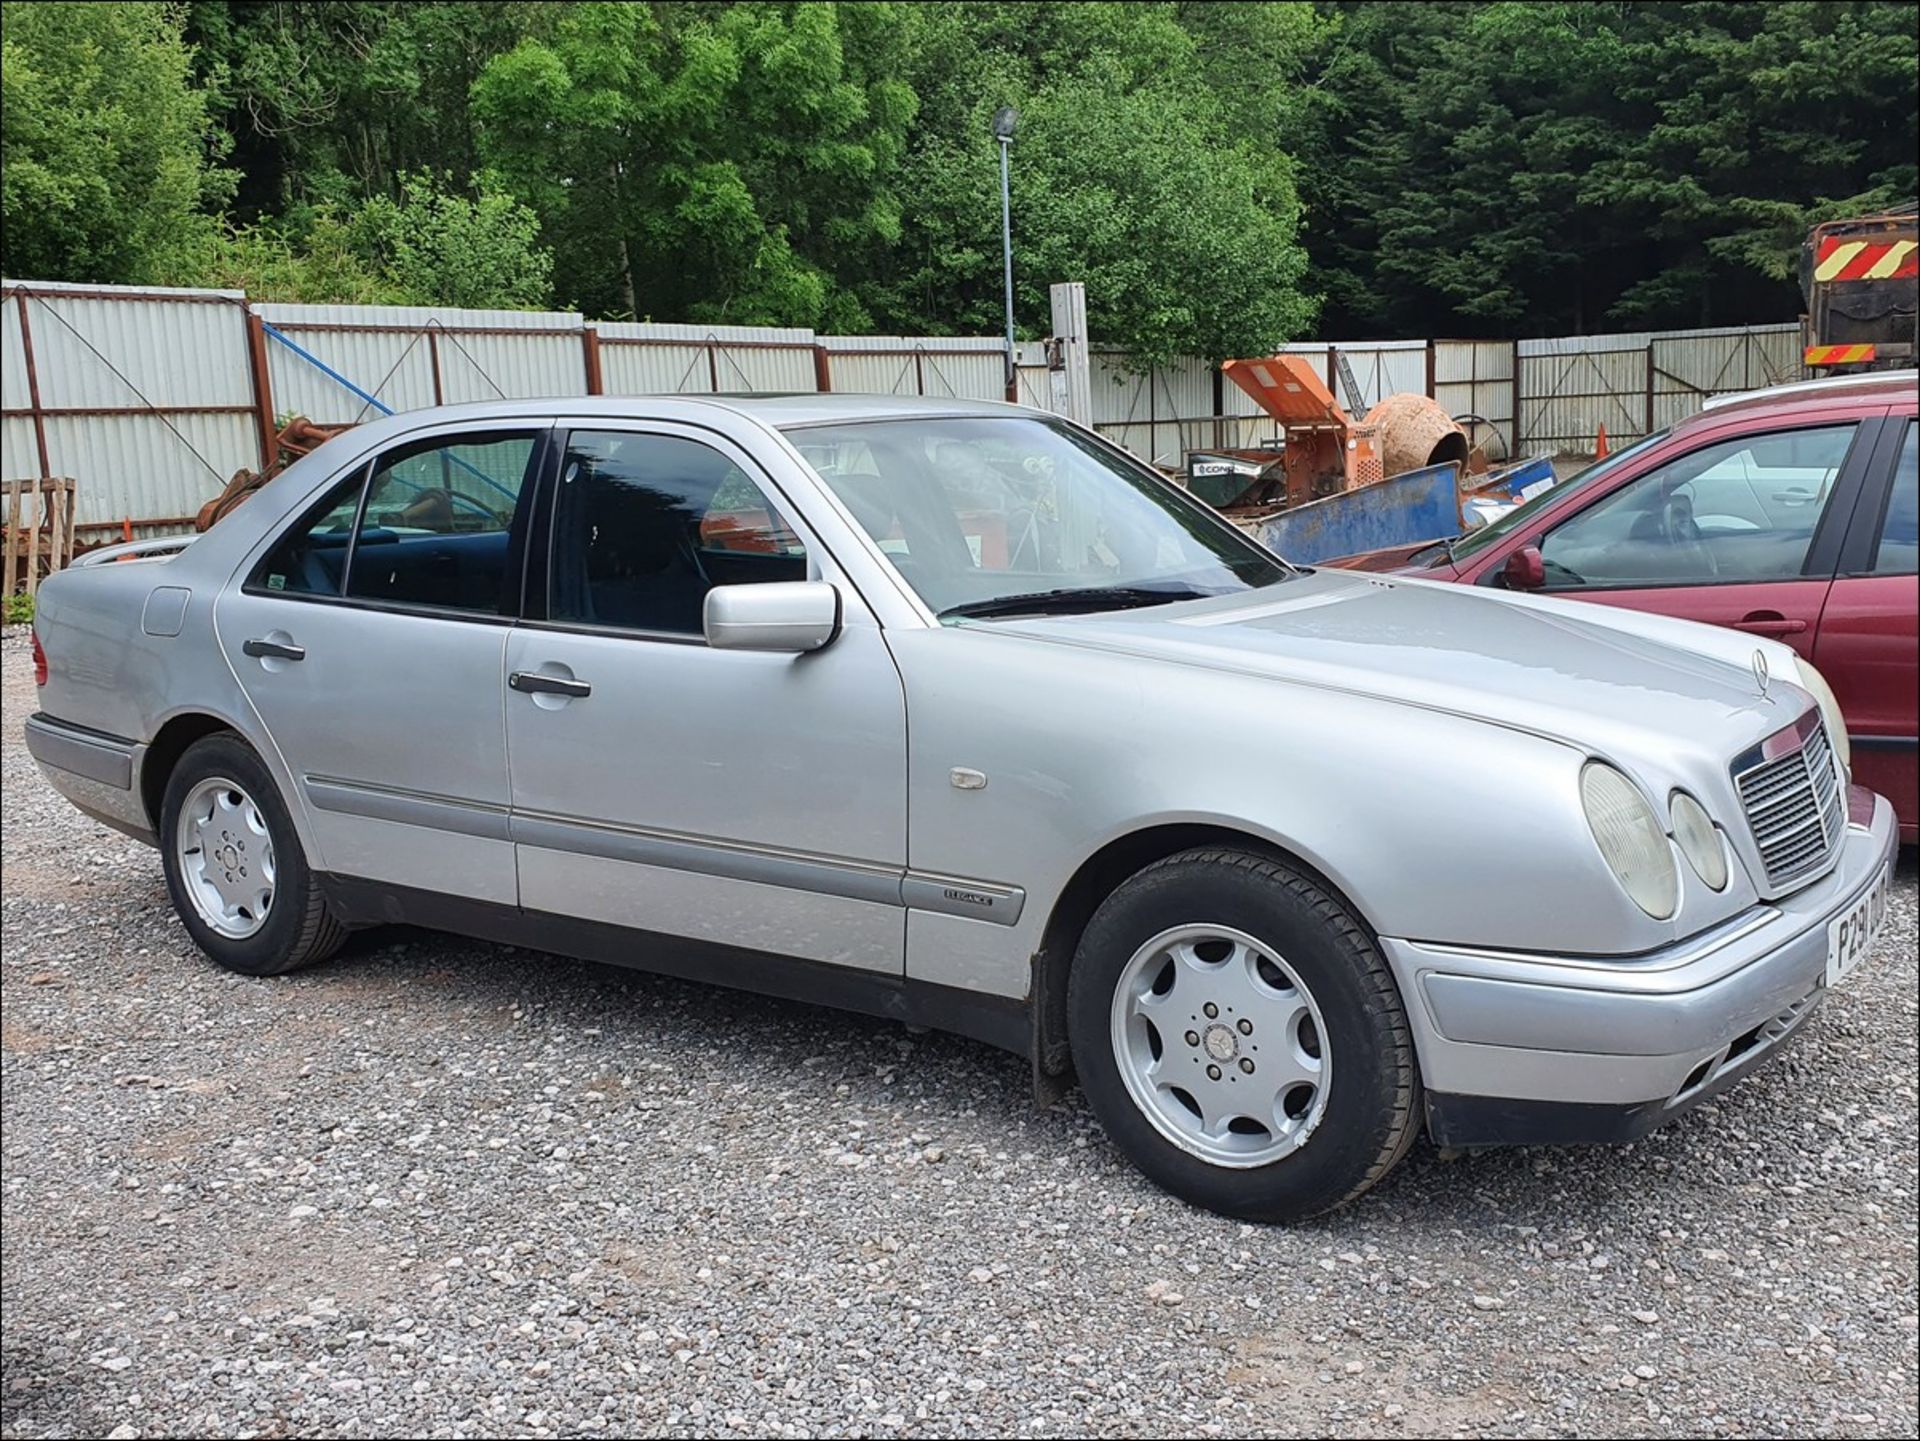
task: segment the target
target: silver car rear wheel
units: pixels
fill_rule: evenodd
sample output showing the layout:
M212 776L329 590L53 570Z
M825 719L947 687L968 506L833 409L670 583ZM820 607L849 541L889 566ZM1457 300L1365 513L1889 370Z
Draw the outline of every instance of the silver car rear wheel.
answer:
M1325 1114L1331 1076L1328 1033L1314 996L1277 950L1234 928L1217 924L1191 924L1160 932L1138 949L1122 970L1111 999L1111 1038L1119 1075L1135 1104L1165 1140L1209 1164L1234 1168L1260 1167L1285 1158L1304 1146Z
M274 847L265 817L259 805L238 783L224 776L213 776L196 783L180 806L174 839L176 863L186 896L203 922L221 936L241 941L255 935L265 924L273 902L276 878Z

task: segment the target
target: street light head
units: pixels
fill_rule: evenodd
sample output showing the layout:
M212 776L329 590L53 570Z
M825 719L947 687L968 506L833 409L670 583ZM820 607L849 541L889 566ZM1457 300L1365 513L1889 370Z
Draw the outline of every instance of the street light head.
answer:
M1010 142L1014 134L1017 121L1017 110L1011 106L1001 106L995 112L992 119L992 130L997 139L1003 143Z

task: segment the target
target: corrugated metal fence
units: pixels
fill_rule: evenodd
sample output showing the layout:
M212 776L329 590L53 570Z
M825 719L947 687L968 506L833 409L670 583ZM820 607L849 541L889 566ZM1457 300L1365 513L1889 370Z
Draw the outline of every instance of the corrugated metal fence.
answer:
M0 478L75 477L79 531L177 529L238 470L265 464L279 423L296 414L324 423L356 422L376 413L464 401L570 395L821 391L1005 399L1004 346L998 338L817 335L805 329L587 322L580 314L249 303L240 292L95 287L7 280L0 285ZM1798 376L1798 327L1784 326L1527 341L1304 342L1287 351L1310 358L1340 399L1358 412L1400 389L1433 394L1451 414L1478 416L1475 432L1495 454L1591 449L1599 425L1617 442L1672 422L1707 396ZM1092 418L1097 428L1147 460L1172 467L1192 448L1255 445L1274 436L1274 423L1204 360L1188 359L1137 372L1118 350L1093 351ZM1042 345L1026 341L1017 348L1017 394L1022 403L1051 409L1052 388ZM1340 376L1343 360L1360 393L1349 397Z

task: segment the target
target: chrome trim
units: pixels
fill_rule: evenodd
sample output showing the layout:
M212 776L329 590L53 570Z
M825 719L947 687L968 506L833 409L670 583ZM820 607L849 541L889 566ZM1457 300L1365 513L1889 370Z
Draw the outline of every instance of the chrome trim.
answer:
M310 775L302 779L302 788L309 802L318 809L500 841L510 840L506 807L451 797L399 790Z
M26 717L24 729L29 752L37 762L123 791L132 789L133 743L67 724L39 713Z
M1816 709L1742 753L1733 763L1732 777L1750 837L1764 869L1768 888L1776 894L1821 870L1836 856L1845 821L1846 803L1839 761Z

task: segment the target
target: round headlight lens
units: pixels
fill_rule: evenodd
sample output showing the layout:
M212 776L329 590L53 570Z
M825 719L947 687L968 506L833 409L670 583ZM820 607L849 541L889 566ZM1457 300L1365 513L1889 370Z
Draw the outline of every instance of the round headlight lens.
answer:
M1689 863L1704 883L1717 892L1725 889L1729 878L1728 864L1720 836L1709 815L1696 799L1684 792L1675 792L1671 800L1670 811L1674 837Z
M1796 661L1799 683L1815 697L1832 747L1848 777L1851 773L1850 744L1844 717L1833 691L1821 673L1810 663L1803 659Z
M1645 913L1657 920L1669 919L1676 911L1678 902L1678 873L1667 836L1639 788L1618 769L1598 761L1589 761L1580 774L1580 788L1584 810L1599 849L1624 890Z

